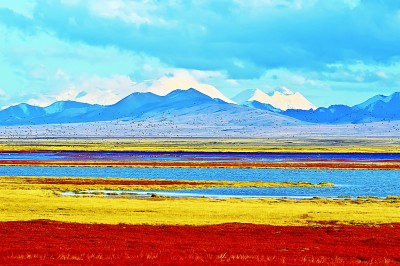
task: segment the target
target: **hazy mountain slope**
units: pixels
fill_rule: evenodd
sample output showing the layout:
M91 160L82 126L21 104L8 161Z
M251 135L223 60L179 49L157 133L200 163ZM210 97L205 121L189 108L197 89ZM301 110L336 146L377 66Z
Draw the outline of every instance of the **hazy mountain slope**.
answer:
M246 102L257 101L263 103L265 103L269 101L270 100L270 96L259 89L249 89L242 92L235 96L232 100L239 104L242 104Z
M276 108L269 104L258 102L260 101L252 100L254 101L245 102L241 105L257 109L271 111L271 112L280 113L283 111L277 108Z
M1 111L0 112L0 118L1 124L11 124L14 122L27 120L33 117L36 117L45 115L45 111L40 107L34 106L27 104L23 103L21 104L9 107Z
M60 123L81 122L86 122L91 120L84 119L84 116L89 113L99 111L104 108L103 106L71 101L62 101L53 103L49 106L45 107L32 106L27 104L21 104L7 108L7 109L0 111L0 125L32 124Z
M372 117L377 118L381 118L381 120L396 120L400 119L400 92L396 92L388 96L379 95L374 97L360 104L352 107L357 110L362 110L366 111L370 113Z
M400 93L395 93L389 96L383 96L381 95L375 96L360 104L352 107L341 105L333 105L327 108L319 108L315 110L285 110L282 114L304 121L315 123L332 123L330 124L339 123L337 124L352 123L354 124L384 121L400 120Z

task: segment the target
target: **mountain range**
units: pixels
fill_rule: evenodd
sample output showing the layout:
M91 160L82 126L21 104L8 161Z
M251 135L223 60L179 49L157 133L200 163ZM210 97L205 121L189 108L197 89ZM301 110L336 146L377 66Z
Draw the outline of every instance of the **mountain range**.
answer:
M260 110L225 102L217 98L214 99L194 89L186 90L175 90L164 96L157 95L150 92L141 93L137 92L130 95L115 104L106 106L83 103L71 101L64 101L56 102L49 106L45 107L41 107L24 104L12 106L4 110L0 111L0 124L9 126L14 125L25 125L67 123L77 123L119 120L123 121L134 120L143 120L158 118L163 118L180 117L181 121L186 119L190 124L190 119L202 115L207 116L208 120L223 121L231 121L231 123L244 124L250 124L257 120L263 121L263 125L272 125L275 123L291 125L301 124L301 122L295 119L276 113ZM195 118L194 122L198 122Z
M344 105L333 105L327 108L322 107L317 108L300 93L294 93L285 87L269 95L258 89L245 91L230 100L212 85L203 86L201 90L191 88L171 90L174 85L169 84L168 94L161 90L162 83L150 85L151 89L146 92L135 92L114 104L105 106L72 101L62 101L56 102L46 107L40 107L22 103L0 111L0 126L81 123L108 121L149 121L155 119L159 121L168 120L187 124L206 125L227 125L265 127L307 125L311 123L324 124L355 124L384 121L400 120L400 93L395 93L389 96L378 95L360 104L351 107Z
M295 118L304 121L315 123L338 124L350 123L354 124L374 122L400 120L400 93L396 92L389 96L377 95L362 103L351 107L344 105L333 105L327 108L320 107L315 110L288 110L280 112L281 114Z

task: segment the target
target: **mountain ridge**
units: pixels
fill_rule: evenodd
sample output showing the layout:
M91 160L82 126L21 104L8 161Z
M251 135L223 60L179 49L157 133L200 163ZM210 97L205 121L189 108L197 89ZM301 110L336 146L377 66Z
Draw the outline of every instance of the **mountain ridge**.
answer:
M396 92L388 96L378 95L373 97L359 104L352 107L344 105L332 105L326 108L324 107L317 108L316 110L287 110L281 113L283 114L303 121L315 123L337 124L350 123L354 124L384 121L400 120L400 92Z
M272 95L268 95L268 94L259 89L253 89L245 90L231 99L239 104L243 104L247 102L252 102L254 101L265 104L269 104L275 108L285 111L289 109L296 109L303 110L316 109L316 106L306 99L301 93L297 92L295 93L283 86L280 90L275 90Z
M0 112L0 118L5 115L9 115L10 119L0 121L0 125L9 125L69 123L79 123L105 121L123 120L148 119L167 115L168 116L181 117L183 121L188 117L199 117L199 115L203 115L207 118L213 117L216 121L229 120L233 121L238 118L251 121L253 115L262 116L266 124L280 123L291 125L303 123L295 119L272 112L258 110L253 108L249 108L226 102L220 99L214 99L192 88L185 90L175 90L164 96L160 96L150 92L141 93L137 92L133 93L114 104L106 106L96 105L71 101L64 101L56 102L46 107L38 107L27 105L31 109L36 112L28 112L27 115L18 117L13 114L17 111L25 108L25 104L10 107Z
M175 90L164 96L157 95L151 92L134 92L114 104L105 106L72 101L59 101L45 107L34 106L24 103L6 108L0 112L0 126L19 125L50 124L65 123L81 123L103 121L148 119L172 116L177 117L188 123L196 123L199 117L212 124L211 118L217 121L231 121L231 123L239 123L243 125L260 126L267 126L275 124L272 120L276 119L276 125L283 124L297 125L306 123L325 124L355 124L385 121L400 120L400 91L387 96L381 95L375 96L357 105L351 107L346 105L335 105L306 110L294 109L281 110L268 103L263 103L254 99L238 104L228 103L219 98L213 98L193 88L189 88L185 90ZM297 94L288 90L278 93L283 94L293 95ZM252 90L258 93L258 97L264 95L262 91Z

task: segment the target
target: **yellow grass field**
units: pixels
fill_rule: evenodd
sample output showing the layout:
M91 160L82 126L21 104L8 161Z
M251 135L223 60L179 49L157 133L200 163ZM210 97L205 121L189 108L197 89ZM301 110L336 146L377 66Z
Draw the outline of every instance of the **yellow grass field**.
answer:
M197 152L318 152L322 153L331 152L377 153L400 153L400 139L394 138L337 138L333 139L327 138L279 139L206 139L199 138L187 139L156 139L56 139L52 140L24 139L0 139L0 151L99 151L163 151L172 152L176 151Z
M64 189L58 185L56 192L53 187L17 184L3 177L0 183L0 221L14 221L44 219L67 222L121 224L164 224L199 225L229 223L233 222L276 225L310 225L320 222L331 222L343 224L379 224L400 222L400 198L392 197L385 199L366 198L355 200L345 199L341 200L325 199L299 200L255 199L232 199L222 200L202 198L194 199L155 198L145 199L122 197L111 198L90 196L80 197L60 196L59 191ZM65 185L65 190L71 189L71 185Z
M324 182L315 184L308 182L274 182L252 181L197 181L179 180L175 181L158 179L141 179L129 180L122 178L93 178L87 177L83 178L65 177L39 177L17 176L0 176L0 185L9 189L18 190L33 190L38 189L51 190L58 196L59 192L70 191L78 192L88 190L168 190L191 189L200 189L216 187L227 187L233 188L256 187L260 188L271 187L331 187L335 184L328 182Z

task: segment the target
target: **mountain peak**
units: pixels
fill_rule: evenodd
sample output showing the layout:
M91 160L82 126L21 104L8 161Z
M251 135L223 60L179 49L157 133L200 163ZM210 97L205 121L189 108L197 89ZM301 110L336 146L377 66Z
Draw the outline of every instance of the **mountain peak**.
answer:
M369 109L367 108L372 107L375 105L379 102L389 103L389 102L398 98L400 98L400 92L395 92L388 96L382 95L378 95L374 96L363 102L357 105L353 106L354 108L361 109Z
M263 103L264 103L270 99L270 96L258 88L253 91L253 95L246 101L257 101Z
M295 93L291 91L291 90L284 86L283 86L276 91L276 92L280 93L284 95L294 95Z
M267 94L260 89L258 88L257 87L254 91L252 98L264 98L268 96Z
M194 97L201 98L208 99L206 98L213 99L208 95L203 93L193 88L189 88L185 90L179 89L177 89L171 92L166 95L168 97L183 97L182 99L183 101L185 96L187 98Z
M259 89L252 89L244 91L232 99L240 104L247 102L257 101L257 102L270 105L281 110L294 109L306 110L313 109L317 107L307 100L304 96L297 92L295 93L285 87L281 87L281 88L275 91L271 96L265 93Z
M243 91L237 95L232 99L233 101L239 104L243 104L247 102L257 101L263 103L269 100L267 99L271 97L268 95L260 89L258 88L255 89L250 89Z
M209 84L200 83L195 79L188 73L183 72L172 76L165 76L157 80L147 81L139 83L134 86L134 91L139 92L150 92L160 96L164 96L176 90L186 90L193 89L214 99L219 99L225 102L230 103L235 103L228 98L215 87Z
M13 106L9 107L9 108L17 110L18 109L25 114L28 114L33 112L37 110L38 108L38 107L25 103L20 103L20 104Z

